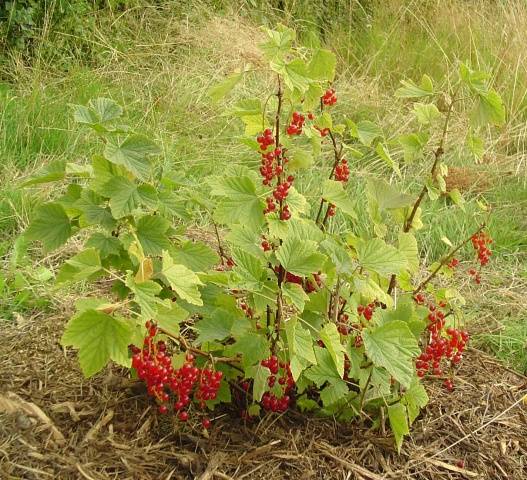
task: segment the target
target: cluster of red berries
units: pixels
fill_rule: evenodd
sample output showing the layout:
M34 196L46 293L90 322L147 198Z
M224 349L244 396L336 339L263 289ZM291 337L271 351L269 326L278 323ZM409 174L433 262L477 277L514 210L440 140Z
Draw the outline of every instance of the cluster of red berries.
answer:
M322 281L321 277L320 272L319 273L313 274L314 283L311 279L307 279L304 286L304 291L309 294L314 292L318 290L322 285Z
M357 308L357 312L360 318L361 314L368 321L372 320L371 319L376 306L375 302L372 302L365 306L360 304Z
M473 277L474 282L479 285L481 282L481 278L480 274L476 269L472 268L468 270L469 275Z
M304 115L300 113L295 111L296 112L293 112L292 118L290 123L286 130L287 134L290 135L300 135L302 132L302 128L304 125L305 121L305 117Z
M327 216L330 217L332 217L336 215L336 206L333 204L329 204L327 212Z
M289 209L288 205L284 205L280 214L280 220L289 220L291 217L291 213Z
M273 197L267 197L266 200L266 207L263 212L265 214L271 213L275 211L276 211L276 205L274 201Z
M261 243L261 246L264 252L269 251L272 249L272 246L270 242L264 238Z
M242 300L240 303L240 307L245 313L248 318L253 318L254 313L252 309L248 306L246 302Z
M447 265L450 269L454 270L459 264L459 260L458 259L454 257L450 261Z
M415 302L419 305L423 305L425 303L426 299L426 297L421 293L417 293L413 298Z
M363 316L366 321L370 321L373 315L373 313L376 307L376 302L372 302L365 306L363 305L358 305L357 311L359 318ZM356 348L363 346L363 341L362 336L360 332L364 327L363 323L359 322L359 323L352 325L358 332L355 337L354 343Z
M339 316L339 321L337 329L341 335L348 335L350 330L348 325L349 319L349 315L345 313L341 313Z
M283 167L279 164L275 165L275 160L278 159L282 152L281 148L277 148L266 153L262 153L262 157L261 164L259 171L263 178L263 185L269 185L272 180L274 176L278 176L283 172Z
M424 352L419 355L416 362L417 375L422 378L430 371L436 376L441 376L443 372L441 368L441 361L444 358L450 361L452 365L458 365L461 361L463 352L469 339L468 332L448 327L444 332L445 322L445 314L439 308L447 307L445 303L441 302L438 309L434 304L429 304L428 325L428 329L430 333L430 340ZM453 380L447 379L444 383L445 388L451 392L453 388Z
M287 197L290 189L294 180L294 176L289 175L285 182L279 183L273 191L273 197L266 197L266 207L264 210L264 214L267 214L276 211L277 207L275 201L279 202L283 202ZM280 219L283 220L289 220L291 217L291 213L287 204L281 206Z
M335 169L335 180L343 182L347 182L349 179L350 170L346 159L342 159Z
M295 383L291 372L289 363L283 362L279 362L278 358L274 355L260 362L262 366L268 368L271 374L267 381L269 389L275 387L276 381L281 387L281 396L279 397L270 391L265 392L262 398L262 405L265 410L276 412L285 412L291 403L291 398L289 394L294 387Z
M295 283L301 285L302 285L302 277L296 275L290 272L286 272L285 275L285 281L291 283Z
M488 247L488 245L492 244L492 239L484 232L479 232L478 234L474 234L471 238L472 243L473 247L477 252L478 260L481 266L484 266L488 264L490 257L492 253Z
M146 326L148 333L144 340L142 349L132 345L130 348L132 353L132 367L136 370L138 377L146 383L148 395L155 397L159 403L158 411L164 415L169 410L167 404L170 399L170 391L177 397L173 407L178 413L179 420L185 422L189 417L188 411L184 409L190 405L192 393L194 399L201 408L205 408L205 401L215 399L222 379L223 373L219 371L215 372L207 368L201 369L194 365L194 357L191 353L186 354L185 362L179 369L173 369L171 355L167 353L165 341L154 341L158 330L154 323L147 321ZM211 425L209 419L204 419L202 423L206 429L205 424ZM199 388L194 388L197 383Z
M337 102L337 98L335 94L335 90L333 89L328 89L324 94L322 97L322 101L324 105L329 106L333 105Z
M275 142L272 131L272 130L268 128L264 130L263 134L259 135L256 139L260 146L260 149L263 151L267 150L267 148Z
M330 131L330 129L328 128L321 128L317 126L313 127L320 132L321 137L324 137L328 135Z
M291 175L289 175L286 180L286 181L278 184L273 192L273 196L275 200L281 202L287 198L290 189L295 178Z
M232 269L232 267L236 265L235 264L234 260L230 257L222 257L222 260L221 264L217 265L215 268L216 271L224 271Z

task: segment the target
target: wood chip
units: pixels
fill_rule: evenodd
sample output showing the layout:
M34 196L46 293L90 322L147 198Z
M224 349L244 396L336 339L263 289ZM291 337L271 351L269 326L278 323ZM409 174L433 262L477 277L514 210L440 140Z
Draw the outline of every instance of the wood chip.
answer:
M0 412L3 412L11 414L16 413L24 413L29 416L35 418L48 428L52 435L53 440L59 445L63 446L66 442L64 435L60 432L51 420L42 410L42 409L35 404L24 400L16 394L12 392L8 392L4 395L0 395Z

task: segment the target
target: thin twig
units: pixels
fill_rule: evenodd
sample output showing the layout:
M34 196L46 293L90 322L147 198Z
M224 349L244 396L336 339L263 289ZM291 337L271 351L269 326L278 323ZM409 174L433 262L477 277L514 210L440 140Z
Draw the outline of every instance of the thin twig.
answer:
M480 225L478 229L441 259L438 266L432 271L428 277L419 284L413 292L413 295L417 294L420 291L435 277L443 266L463 247L470 241L472 237L482 231L486 226L485 222Z
M434 161L431 168L430 175L434 180L437 167L444 153L444 147L446 140L449 124L455 102L455 98L457 94L457 89L450 103L448 109L443 126L442 132L439 144L434 153ZM419 207L425 196L428 190L426 183L422 188L414 204L410 214L405 221L402 232L407 233L411 230L414 219ZM390 296L394 289L396 284L396 275L392 274L387 292Z

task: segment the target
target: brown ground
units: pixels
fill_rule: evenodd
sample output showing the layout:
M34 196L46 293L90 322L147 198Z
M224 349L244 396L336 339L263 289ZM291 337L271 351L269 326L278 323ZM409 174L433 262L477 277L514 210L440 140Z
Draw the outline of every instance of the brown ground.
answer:
M226 415L214 421L209 438L190 425L182 427L169 416L161 418L145 396L121 377L118 369L110 370L89 381L83 380L77 366L74 352L64 353L58 343L64 324L60 317L48 317L4 327L0 349L0 446L0 479L157 479L300 479L444 479L448 478L527 479L527 406L521 399L527 393L527 378L508 370L480 352L470 351L461 368L455 392L448 394L435 381L427 382L431 402L398 456L389 433L370 432L362 425L339 425L331 421L305 417L294 412L286 416L271 415L252 425L245 425L240 419ZM459 459L464 460L464 468L455 467ZM35 405L43 411L35 413Z

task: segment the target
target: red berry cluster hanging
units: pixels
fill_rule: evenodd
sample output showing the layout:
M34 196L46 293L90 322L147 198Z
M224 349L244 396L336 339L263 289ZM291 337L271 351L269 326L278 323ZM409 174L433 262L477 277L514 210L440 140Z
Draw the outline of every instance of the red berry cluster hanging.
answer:
M264 151L275 142L272 131L272 130L268 128L264 130L263 134L259 135L256 140L259 144L262 151Z
M302 132L302 128L304 125L305 121L305 117L304 115L300 113L295 111L296 112L293 112L292 118L290 123L285 132L289 135L300 135Z
M425 296L421 293L418 293L413 297L415 302L420 305L422 305L424 304L426 300Z
M450 328L444 330L445 324L445 314L433 304L429 304L428 325L427 329L430 333L430 340L424 352L417 357L416 366L418 377L424 377L428 371L437 376L442 375L441 362L443 358L450 360L451 364L455 365L459 364L462 358L462 354L469 339L468 332ZM450 391L453 389L453 383L451 379L447 379L444 384L445 388ZM439 306L443 308L447 305L442 302Z
M363 305L358 305L357 310L359 317L362 315L368 321L372 320L371 319L376 306L375 302L372 302L365 306Z
M291 217L291 213L288 205L284 205L280 214L280 220L289 220Z
M321 128L317 126L313 127L320 132L321 137L324 137L328 135L330 131L330 129L328 128Z
M492 253L488 247L488 245L492 244L492 239L484 232L480 232L472 236L471 239L473 247L476 250L479 263L482 267L488 264L490 257Z
M272 248L272 246L270 242L264 238L261 243L261 246L264 252L270 251Z
M278 148L266 153L262 153L262 157L260 169L259 171L263 178L263 185L269 185L273 178L281 174L283 169L283 167L276 162L281 154L282 152L280 148Z
M176 396L176 400L173 406L178 413L178 418L182 421L188 421L188 413L185 409L191 402L191 395L201 408L205 408L205 401L215 399L220 385L223 374L219 371L215 372L207 368L201 369L195 366L193 354L187 353L185 363L178 369L174 369L172 365L172 357L166 350L166 344L162 341L154 341L158 331L156 325L149 321L145 324L148 331L147 336L144 340L142 349L132 345L132 367L136 370L138 377L146 383L148 394L154 397L160 404L158 408L160 413L164 414L168 412L167 404L170 399L170 392ZM197 383L199 388L194 389Z
M281 202L287 198L290 189L294 180L294 176L288 176L286 181L278 184L273 192L273 196L276 201Z
M447 265L450 269L454 270L459 264L459 260L458 259L454 257L450 261Z
M304 291L309 294L314 292L317 291L317 285L320 289L322 285L322 281L320 273L321 272L313 274L314 283L311 279L307 279L304 286Z
M333 105L337 102L337 98L335 94L335 90L331 88L326 91L322 97L322 101L324 105L329 106Z
M254 313L252 309L248 306L246 302L242 300L240 303L240 307L245 313L248 318L253 318Z
M285 281L291 283L295 283L301 285L302 283L302 277L296 275L290 272L286 272L285 275Z
M276 412L285 412L290 405L291 401L289 394L295 385L290 368L289 363L283 362L279 362L278 358L274 355L273 355L267 359L261 361L261 365L269 369L270 375L267 382L269 388L274 388L277 381L281 388L281 396L276 395L270 391L266 391L262 398L262 405L265 410Z
M373 315L373 313L376 307L376 302L372 302L367 305L358 305L357 310L359 320L362 315L366 321L370 321ZM362 322L357 323L352 325L352 326L357 332L354 343L356 348L359 348L363 343L362 335L360 333L364 326Z
M345 336L349 334L349 330L350 330L348 325L349 319L349 315L345 313L340 313L339 316L339 323L337 328L340 334Z
M344 183L348 181L349 179L350 170L346 159L342 159L335 169L335 180L340 181Z
M327 216L330 217L332 217L336 215L336 206L333 204L329 204L327 212Z

